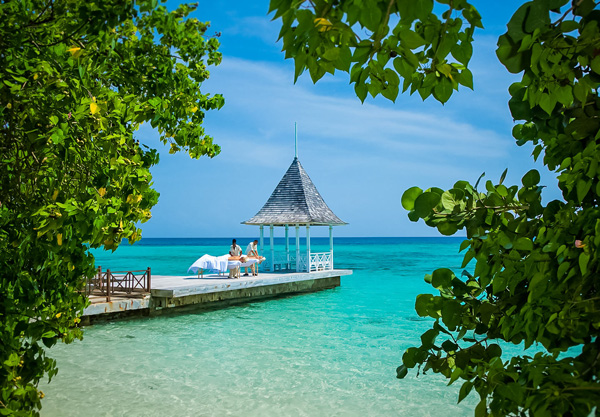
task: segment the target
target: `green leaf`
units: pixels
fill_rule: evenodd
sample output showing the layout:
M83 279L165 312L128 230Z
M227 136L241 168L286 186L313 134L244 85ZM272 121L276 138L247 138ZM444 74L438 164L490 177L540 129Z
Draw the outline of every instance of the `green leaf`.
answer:
M458 82L462 85L472 90L473 90L473 76L470 70L465 68L465 69L461 71L458 78Z
M355 85L355 91L357 95L357 96L363 103L368 93L368 88L366 84L357 82Z
M460 189L450 189L452 190L445 191L442 195L441 199L442 205L445 209L449 210L453 210L457 204L459 206L461 201L464 197L464 191Z
M505 179L507 174L508 168L506 168L501 175L499 182L499 184L503 184L503 183Z
M397 368L397 377L398 379L402 379L406 377L408 373L408 368L404 365L402 365Z
M434 345L435 341L435 340L439 334L439 331L432 329L430 329L425 332L421 337L421 341L424 349L429 349Z
M459 392L458 403L462 402L469 394L471 391L473 387L473 382L466 380L461 387Z
M417 197L414 201L414 211L420 218L424 218L431 214L433 209L437 206L441 199L441 197L439 194L432 192L426 192L417 196Z
M471 58L473 50L471 43L463 41L459 44L454 45L451 50L451 54L457 61L465 65L467 65Z
M440 222L437 226L438 231L443 235L448 236L450 236L456 233L459 229L457 224L449 221L443 221L445 222Z
M528 33L534 33L535 30L544 28L549 27L551 22L549 14L549 10L547 2L541 1L531 1L530 4L530 9L526 16L525 23L525 31Z
M557 102L557 98L555 95L546 93L542 93L539 102L540 107L547 113L551 115L555 107Z
M467 239L462 241L460 246L459 248L459 252L461 252L465 249L469 247L471 245L471 241Z
M524 70L528 65L531 54L528 50L521 53L517 52L519 48L519 44L505 34L498 39L498 47L496 51L496 54L502 64L512 73L518 73Z
M413 368L417 363L417 359L418 349L414 347L411 347L406 350L402 357L403 364L408 368Z
M522 179L522 184L526 187L532 187L538 184L540 180L540 175L538 171L534 169L532 169L525 174Z
M20 361L18 354L13 352L13 353L10 354L8 359L3 362L4 364L5 365L9 367L13 367L18 365Z
M401 45L409 48L410 49L415 49L426 44L426 41L419 35L413 31L409 29L405 29L400 32L399 35L401 41Z
M514 243L513 247L517 250L533 251L533 243L530 238L524 237L519 237Z
M377 1L373 0L365 0L365 6L363 7L360 21L366 28L373 32L376 32L382 18L382 13L377 3Z
M588 179L579 179L576 186L577 192L577 198L579 203L583 202L583 201L588 194L590 189L592 185L592 181Z
M526 34L525 29L525 22L527 17L530 13L531 7L531 2L528 2L518 8L509 21L507 25L507 33L510 38L515 41L519 41L524 38Z
M587 272L587 268L590 258L590 256L586 253L584 252L580 253L578 260L579 264L579 265L582 275L585 275Z
M486 349L486 355L492 358L496 357L500 357L502 353L502 349L501 348L498 344L492 343Z
M460 302L453 299L448 300L444 300L441 311L442 316L442 320L447 327L451 331L455 331L457 326L461 323L461 318L463 311Z
M452 82L447 78L441 78L434 87L433 94L436 99L442 103L446 103L452 94L453 90Z
M442 269L437 269L433 272L432 277L432 286L437 289L450 288L452 280L455 276L451 270L447 268L440 268Z
M414 205L416 198L424 192L420 188L415 186L410 188L404 192L401 199L401 203L404 209L409 211L414 209Z
M596 56L592 61L591 60L590 67L595 73L600 75L600 56Z
M429 312L433 306L433 295L429 294L421 294L417 296L415 304L415 309L418 315L422 317L426 317L429 316Z
M330 61L334 61L338 59L340 55L340 49L338 48L332 47L328 49L323 53L322 57Z

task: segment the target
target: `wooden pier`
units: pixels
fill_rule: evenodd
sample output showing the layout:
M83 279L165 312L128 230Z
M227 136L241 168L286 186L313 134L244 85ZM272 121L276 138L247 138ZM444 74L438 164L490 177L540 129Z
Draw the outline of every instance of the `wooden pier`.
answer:
M300 293L308 293L338 287L342 276L351 275L352 270L326 270L308 273L304 272L262 273L257 276L242 277L235 279L213 274L205 275L201 278L195 275L183 276L168 276L152 275L152 287L149 294L135 297L121 296L112 296L108 302L105 297L90 296L91 305L85 309L82 319L84 324L135 316L153 316L190 310L223 308L232 305L269 298Z

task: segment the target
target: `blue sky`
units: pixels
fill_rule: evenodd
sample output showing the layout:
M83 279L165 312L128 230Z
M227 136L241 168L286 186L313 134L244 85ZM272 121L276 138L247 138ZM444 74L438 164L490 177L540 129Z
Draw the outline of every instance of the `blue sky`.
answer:
M542 172L542 182L548 186L544 194L545 200L559 198L555 177L530 157L531 147L517 147L511 135L513 123L508 107L508 86L517 79L503 68L495 56L496 41L520 1L495 2L472 1L482 15L485 30L477 31L471 68L474 75L475 91L463 88L444 106L430 99L424 102L417 96L401 95L394 103L382 98L368 98L363 105L355 95L346 73L326 77L314 86L307 73L293 84L293 61L285 60L277 39L279 24L267 15L268 1L203 1L193 16L212 23L208 33L221 32L222 65L212 68L210 79L202 87L204 93L222 93L226 100L222 110L206 113L205 129L223 149L218 157L193 160L185 154L169 155L166 148L158 142L156 132L145 125L136 135L141 141L160 150L161 163L153 168L154 186L161 194L150 221L142 225L143 237L255 237L259 228L239 224L254 215L263 205L293 160L294 154L294 122L298 123L299 159L330 208L349 225L335 228L334 236L438 236L437 231L419 223L410 222L400 202L403 191L412 186L449 188L459 179L475 182L483 171L488 179L497 181L503 170L509 168L506 184L518 184L522 175L534 166ZM312 236L327 236L327 228L314 228ZM168 8L174 8L178 2L168 2Z

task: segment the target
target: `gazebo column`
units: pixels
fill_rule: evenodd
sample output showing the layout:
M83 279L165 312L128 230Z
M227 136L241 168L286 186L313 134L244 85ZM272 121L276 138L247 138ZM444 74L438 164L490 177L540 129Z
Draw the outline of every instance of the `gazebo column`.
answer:
M333 269L333 235L332 231L333 229L332 225L329 225L329 237L330 255L330 269L334 270Z
M271 261L271 272L274 272L275 259L274 258L274 227L272 223L270 226L270 241Z
M299 226L297 223L295 226L295 235L296 239L295 243L296 255L296 272L299 272L300 266L300 247L299 230Z
M259 252L262 255L260 256L264 256L264 251L263 253L264 247L264 226L262 225L261 224L259 228L260 230L260 238L259 245L260 243Z
M310 272L311 270L310 259L310 251L311 253L310 246L310 226L308 223L306 226L306 241L307 261L307 272Z
M290 269L290 262L289 243L289 227L287 223L285 226L285 240L286 260L286 269Z

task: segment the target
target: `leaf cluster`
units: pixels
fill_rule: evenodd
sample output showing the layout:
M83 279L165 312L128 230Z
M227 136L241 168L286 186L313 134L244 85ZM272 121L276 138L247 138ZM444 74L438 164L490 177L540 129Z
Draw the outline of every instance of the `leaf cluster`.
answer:
M273 19L281 19L282 25L280 33L286 58L292 58L295 63L295 80L307 69L313 81L318 81L327 73L334 74L336 70L348 73L357 95L363 102L369 93L374 97L380 94L387 99L395 101L400 91L418 92L422 99L432 96L441 103L445 103L460 85L473 89L473 75L467 67L473 53L472 42L475 28L482 28L480 14L467 0L428 0L408 1L386 0L353 0L340 2L335 0L295 1L289 0L271 0L270 11L275 13ZM443 8L444 12L436 13Z
M221 108L224 98L201 93L200 86L209 76L208 66L219 64L218 39L205 35L209 25L188 16L197 6L183 5L170 12L155 0L122 2L59 0L11 0L0 3L0 139L0 414L5 415L37 415L43 394L36 389L44 374L51 378L57 371L55 361L46 356L47 349L59 341L68 343L82 335L78 317L88 302L83 293L86 278L94 275L94 260L88 249L100 247L114 251L124 238L133 243L142 237L137 224L147 221L158 199L149 169L158 162L158 153L135 140L134 133L142 123L150 123L173 152L184 150L194 158L217 155L220 149L204 131L202 123L206 111Z
M570 415L587 416L596 413L600 397L600 303L598 277L600 230L598 151L600 103L598 92L600 81L599 33L600 11L593 1L550 1L534 0L526 3L517 10L507 26L508 32L499 38L497 56L510 72L522 73L522 80L510 86L510 108L514 119L524 121L515 126L513 133L518 145L534 143L534 159L542 157L545 165L556 173L564 199L542 204L539 172L532 170L525 175L520 186L504 186L505 171L497 185L487 180L484 193L462 180L449 190L411 188L404 193L402 203L412 221L422 220L446 235L465 230L468 238L461 246L465 253L462 268L471 267L474 273L464 271L461 280L449 269L439 269L425 279L439 290L439 296L424 294L418 297L415 305L418 315L435 319L433 328L423 335L421 346L406 350L397 376L404 377L411 367L442 373L452 382L462 379L459 402L475 388L481 398L474 415ZM528 348L535 344L539 351L535 354L502 358L500 348L504 343Z
M433 319L433 327L422 335L420 345L407 349L396 375L403 379L412 368L442 374L452 383L461 380L459 402L475 389L480 400L474 411L476 416L597 416L600 399L600 290L598 282L600 234L600 147L600 3L593 0L534 0L523 2L507 24L507 32L498 39L497 57L509 72L523 76L510 87L510 110L516 122L513 132L517 145L533 144L533 156L556 174L563 199L543 203L539 172L533 169L523 176L520 185L504 185L506 170L497 182L488 181L480 188L481 176L475 185L459 180L450 190L410 188L402 195L402 203L412 221L422 220L445 236L464 230L467 236L460 249L464 252L462 275L443 267L424 277L440 294L419 294L414 307L419 315ZM467 1L433 0L399 1L355 0L308 1L271 0L271 10L282 23L281 35L286 58L294 58L296 78L307 69L314 81L335 70L349 72L357 95L363 102L368 93L395 99L400 90L418 91L424 99L431 95L443 104L460 84L473 87L468 66L474 29L481 26L478 12ZM536 353L511 355L505 354L535 346ZM447 6L440 19L436 12Z

